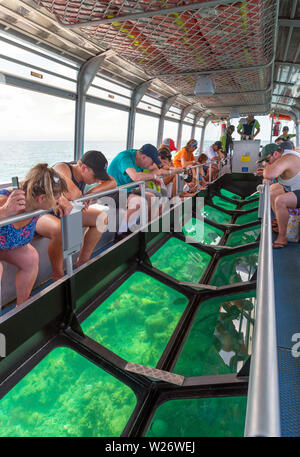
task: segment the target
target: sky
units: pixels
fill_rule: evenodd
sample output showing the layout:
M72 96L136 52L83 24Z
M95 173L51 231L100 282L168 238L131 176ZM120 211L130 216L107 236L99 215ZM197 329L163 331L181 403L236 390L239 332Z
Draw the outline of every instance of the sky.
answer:
M73 140L75 112L75 102L10 86L0 83L0 140ZM114 109L88 103L86 107L86 119L85 136L86 140L123 140L126 136L128 116L126 112L122 112ZM136 140L141 141L145 139L155 141L158 127L158 119L144 115L136 115ZM261 126L261 132L257 138L265 141L270 139L271 119L267 116L255 116ZM215 140L219 138L220 132L220 125L209 125L205 136L205 140ZM173 137L176 141L177 133L177 127L174 122L166 121L163 137ZM191 127L184 126L182 137L183 141L190 138ZM284 125L289 125L291 133L294 129L293 122L284 122ZM238 119L234 119L232 124L237 125Z

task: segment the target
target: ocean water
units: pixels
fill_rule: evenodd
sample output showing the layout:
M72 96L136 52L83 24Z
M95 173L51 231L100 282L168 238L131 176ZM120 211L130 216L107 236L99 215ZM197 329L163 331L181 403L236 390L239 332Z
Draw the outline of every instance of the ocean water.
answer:
M135 394L125 385L74 351L68 348L56 348L49 354L1 400L0 417L0 437L103 437L120 436L136 404Z
M12 176L24 177L30 168L38 163L47 163L51 166L58 162L65 161L72 161L74 156L74 141L0 141L0 161L1 165L0 172L0 183L5 183L10 182ZM93 149L99 150L104 153L109 163L120 152L126 148L125 142L119 141L86 141L84 147L84 152ZM208 146L213 142L209 141L204 143L204 147Z
M30 168L38 163L47 163L52 166L61 161L72 161L74 156L74 141L0 141L0 160L1 164L0 175L0 183L6 182L10 182L12 176L24 177ZM121 151L125 148L125 143L118 141L90 141L85 143L84 151L95 149L103 152L109 162Z

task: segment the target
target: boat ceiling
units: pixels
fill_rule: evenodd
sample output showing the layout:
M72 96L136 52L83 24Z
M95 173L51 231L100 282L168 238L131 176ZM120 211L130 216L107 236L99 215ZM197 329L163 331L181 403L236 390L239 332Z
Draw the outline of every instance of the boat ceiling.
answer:
M27 35L32 41L71 57L81 63L110 49L100 73L133 89L146 81L152 80L147 94L163 101L172 96L177 96L174 105L203 117L218 118L228 116L235 109L241 114L252 114L287 113L299 119L300 60L299 56L300 40L300 9L298 0L199 1L195 0L21 0L0 0L0 23L3 29ZM200 76L209 76L216 85L214 96L194 96L195 84Z

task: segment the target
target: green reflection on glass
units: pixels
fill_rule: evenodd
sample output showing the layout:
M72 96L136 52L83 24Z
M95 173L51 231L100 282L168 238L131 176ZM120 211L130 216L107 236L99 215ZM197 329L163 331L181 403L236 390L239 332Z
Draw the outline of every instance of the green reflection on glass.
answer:
M226 189L222 189L222 187L220 190L220 194L227 197L228 198L235 200L241 200L242 198L242 197Z
M191 244L186 243L174 237L169 239L155 254L151 256L150 260L153 266L174 278L180 281L195 282L199 282L205 271L211 259L210 255L196 248Z
M226 245L231 246L236 246L245 244L253 242L255 242L260 234L261 230L261 225L257 225L250 228L239 230L230 234L227 241Z
M220 241L225 232L201 220L195 218L191 218L183 227L183 233L187 236L191 237L197 242L205 244L213 245L217 245Z
M200 214L204 217L218 223L225 224L226 224L230 223L232 216L221 211L208 205L204 205L204 207L200 209Z
M48 355L0 401L0 437L107 437L120 436L136 404L136 397L130 388L69 348L56 348Z
M130 277L99 306L82 324L83 331L92 338L128 361L155 367L188 302L187 298L176 291L143 273L137 272Z
M251 222L257 221L258 219L258 211L254 211L252 212L244 215L238 216L235 223L240 225L245 224Z
M237 204L235 203L230 202L216 195L212 198L212 201L215 205L228 210L233 210L237 209Z
M182 375L186 377L225 374L238 372L242 367L251 352L252 342L252 333L254 309L254 291L246 294L238 294L226 297L212 299L208 300L201 304L196 316L189 334L179 358L173 370L174 373Z
M247 397L226 397L224 398L209 398L197 399L173 400L163 404L156 411L147 433L146 437L242 437L244 433L244 429L247 403Z
M239 209L244 210L249 210L254 208L258 208L259 204L259 201L257 200L252 202L251 202L244 205Z
M258 248L253 250L248 250L237 254L233 254L227 255L221 258L218 262L212 278L210 284L217 286L221 286L241 282L249 281L255 272L257 268L258 256Z

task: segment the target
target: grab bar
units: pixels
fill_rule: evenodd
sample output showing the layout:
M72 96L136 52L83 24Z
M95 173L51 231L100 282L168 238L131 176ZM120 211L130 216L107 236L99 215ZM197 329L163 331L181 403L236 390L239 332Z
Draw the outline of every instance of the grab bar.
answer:
M280 425L279 387L278 372L276 326L275 313L274 284L272 242L271 217L270 196L270 185L268 183L263 186L263 215L258 267L257 276L257 296L256 317L254 326L253 347L251 358L246 419L244 436L249 437L279 437L281 433Z

